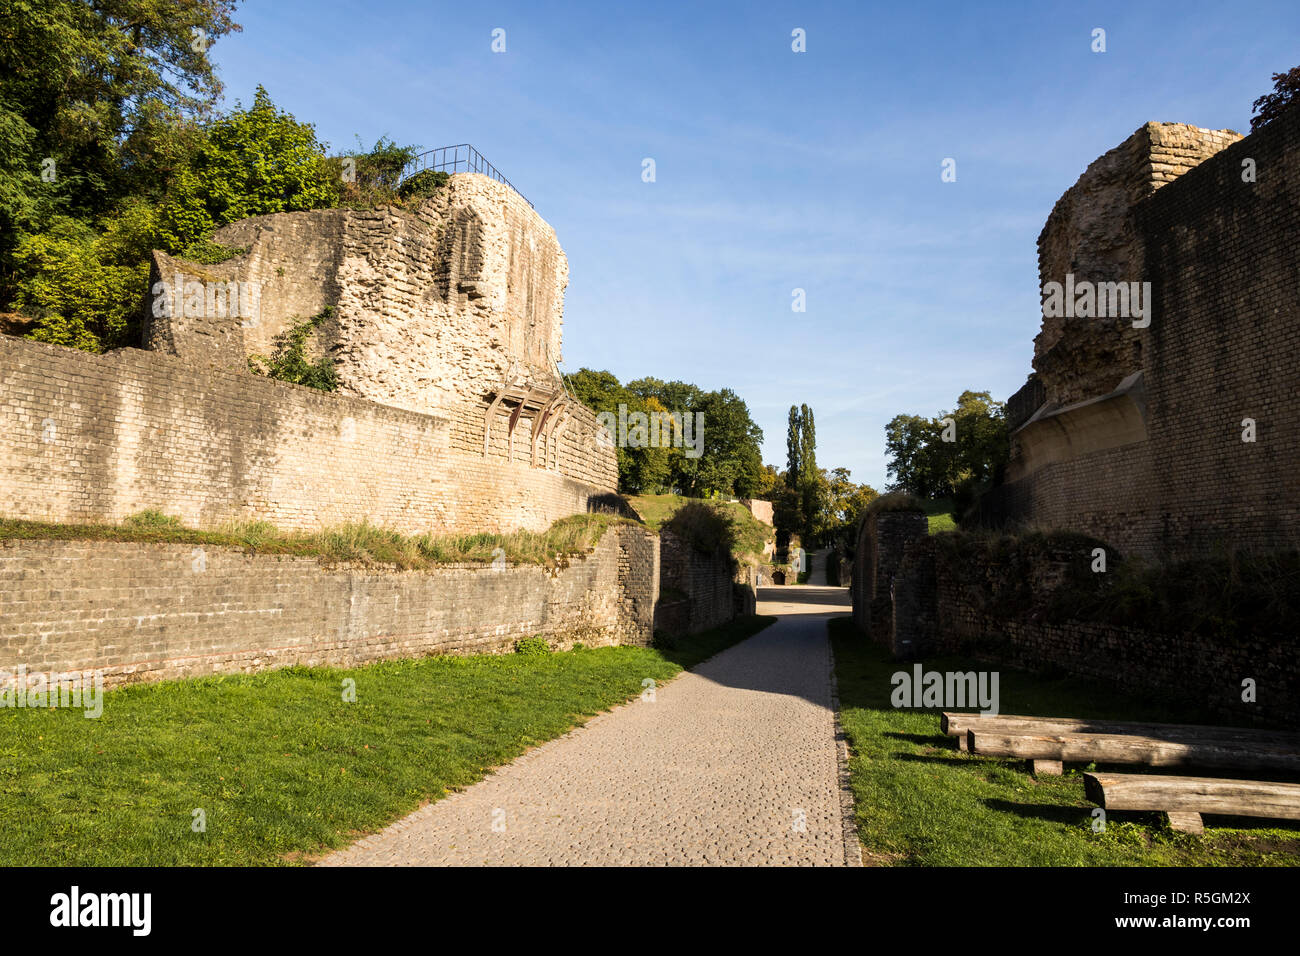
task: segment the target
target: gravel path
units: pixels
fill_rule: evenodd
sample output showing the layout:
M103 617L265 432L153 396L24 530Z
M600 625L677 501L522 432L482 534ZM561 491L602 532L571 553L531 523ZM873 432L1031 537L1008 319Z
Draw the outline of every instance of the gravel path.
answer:
M778 623L654 691L654 701L640 699L590 720L587 725L533 750L469 788L424 807L386 829L322 860L320 865L842 865L859 862L856 839L846 839L845 810L825 614L846 612L847 591L836 588L789 587L761 589L759 613L782 615Z

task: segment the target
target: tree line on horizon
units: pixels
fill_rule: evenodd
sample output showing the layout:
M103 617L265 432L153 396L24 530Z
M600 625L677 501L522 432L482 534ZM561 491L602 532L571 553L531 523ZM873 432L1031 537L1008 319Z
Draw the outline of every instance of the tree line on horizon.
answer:
M619 413L685 417L699 415L703 426L698 435L688 436L703 443L696 454L680 434L664 433L654 445L642 442L615 443L619 473L619 492L627 494L651 494L672 493L701 498L727 496L742 498L758 497L762 480L761 444L764 435L752 418L745 402L730 388L707 391L691 383L645 377L622 384L612 373L584 368L564 377L569 390L592 411L617 417Z

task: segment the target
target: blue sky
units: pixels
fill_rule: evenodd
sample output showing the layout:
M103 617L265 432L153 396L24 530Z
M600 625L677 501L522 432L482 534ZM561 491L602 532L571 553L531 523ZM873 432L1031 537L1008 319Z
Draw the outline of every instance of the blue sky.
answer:
M236 12L244 29L211 48L230 102L250 102L257 83L339 152L384 136L423 148L471 142L523 192L555 229L571 263L564 332L564 369L607 368L624 381L645 375L737 390L765 432L764 460L784 467L786 414L791 403L808 403L816 413L819 463L884 488L884 424L898 412L934 415L966 388L987 389L1003 400L1025 381L1039 324L1036 238L1053 204L1092 161L1150 119L1248 132L1251 102L1271 87L1270 75L1300 64L1300 5L1296 1L1162 4L1141 2L839 3L476 3L298 0L251 0ZM957 181L941 182L941 162L956 159ZM1106 30L1106 53L1092 53L1092 30ZM807 52L790 50L794 28L806 30ZM656 160L656 182L642 182L642 159ZM790 309L794 288L806 290L806 313ZM505 29L506 53L490 50L495 28Z

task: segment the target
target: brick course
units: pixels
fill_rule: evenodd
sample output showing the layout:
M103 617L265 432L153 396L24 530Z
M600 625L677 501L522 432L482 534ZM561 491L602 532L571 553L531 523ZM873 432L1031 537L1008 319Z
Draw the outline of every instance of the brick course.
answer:
M364 519L408 533L529 529L543 530L560 517L586 511L616 489L616 477L592 485L555 469L531 468L525 463L454 446L447 418L380 405L368 400L289 385L238 371L194 365L180 357L131 349L96 355L0 335L0 515L58 522L114 522L147 508L157 508L199 528L215 528L228 519L260 519L292 531ZM568 464L594 455L571 442L561 456Z
M501 570L477 566L403 572L371 567L324 567L314 558L249 554L239 549L167 544L92 541L0 540L0 670L12 672L22 663L29 673L101 668L109 686L140 681L257 670L294 664L351 666L373 660L447 653L510 652L516 639L541 634L557 647L650 643L657 592L658 538L649 530L617 524L608 530L591 554L548 568L523 564Z

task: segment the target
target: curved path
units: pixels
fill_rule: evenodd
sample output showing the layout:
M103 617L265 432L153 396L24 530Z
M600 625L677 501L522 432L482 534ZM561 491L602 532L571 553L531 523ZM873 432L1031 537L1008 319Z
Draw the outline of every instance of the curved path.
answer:
M846 803L833 700L833 674L825 616L847 612L847 589L791 586L760 589L759 613L781 615L774 625L656 690L653 701L640 699L590 720L586 725L533 750L465 790L428 805L382 831L323 859L320 865L756 865L855 865L861 862Z

